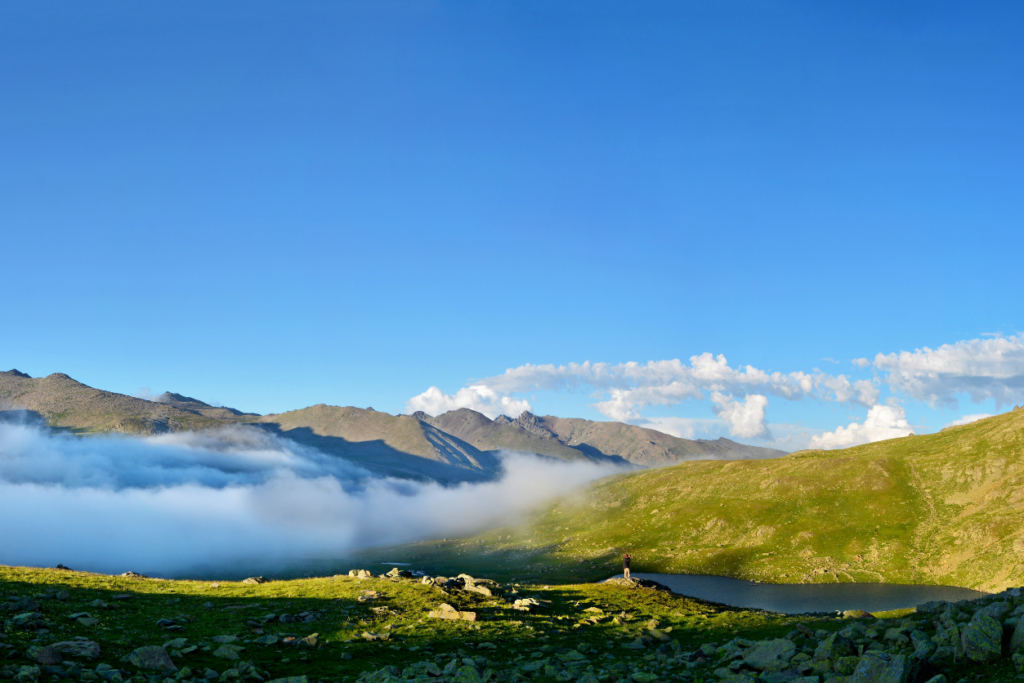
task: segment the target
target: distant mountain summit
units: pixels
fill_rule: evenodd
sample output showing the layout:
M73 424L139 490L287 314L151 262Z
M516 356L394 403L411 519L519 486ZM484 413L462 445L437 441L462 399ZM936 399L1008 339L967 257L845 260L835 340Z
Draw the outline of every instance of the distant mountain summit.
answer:
M152 401L91 388L60 372L38 379L16 370L0 372L0 411L12 419L44 422L49 426L77 433L117 432L141 435L249 424L347 460L382 475L453 482L489 479L501 474L500 451L532 453L561 460L603 462L640 467L658 467L696 459L742 460L780 457L784 451L747 446L726 439L690 441L629 424L540 416L525 411L515 419L503 415L493 420L476 411L463 408L434 417L422 412L396 416L370 409L321 405L265 416L215 406L183 394L167 392Z
M582 456L588 460L628 463L645 467L659 467L688 460L715 459L737 460L775 458L787 454L782 450L744 445L722 438L713 441L683 439L650 429L618 422L599 422L576 418L541 417L525 411L514 420L504 415L492 420L477 412L467 409L460 409L432 417L422 412L413 413L413 417L433 425L483 450L507 450L529 452L565 459L576 459Z

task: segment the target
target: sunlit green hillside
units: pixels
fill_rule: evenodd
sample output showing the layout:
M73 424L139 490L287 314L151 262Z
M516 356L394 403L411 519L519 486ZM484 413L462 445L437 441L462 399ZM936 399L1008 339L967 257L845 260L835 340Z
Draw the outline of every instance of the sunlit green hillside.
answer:
M856 581L949 584L991 590L1024 583L1024 409L1015 411L931 435L907 437L838 451L805 451L774 460L693 462L604 479L576 496L556 502L524 522L467 539L426 543L386 551L392 560L470 567L508 577L564 579L601 577L617 570L623 550L634 553L634 570L712 574L776 582Z

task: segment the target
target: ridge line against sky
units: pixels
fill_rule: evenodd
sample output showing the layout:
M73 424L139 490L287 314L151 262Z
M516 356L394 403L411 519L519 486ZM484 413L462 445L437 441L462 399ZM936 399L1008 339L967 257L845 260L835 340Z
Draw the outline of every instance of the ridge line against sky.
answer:
M583 362L556 366L527 364L507 370L502 374L477 380L449 395L434 386L408 400L406 412L422 411L434 415L460 408L470 408L493 418L500 414L514 416L534 408L522 394L592 390L591 398L605 398L590 404L608 419L645 426L689 439L725 428L731 437L764 442L791 448L838 448L905 436L922 427L909 424L903 403L913 401L931 408L958 408L962 397L975 404L992 403L996 412L1015 402L1024 402L1024 335L990 336L936 347L877 354L873 360L858 357L849 362L855 373L872 369L873 377L860 379L819 371L767 372L749 365L731 368L724 355L703 354L691 356L687 365L678 359L615 364ZM864 420L830 430L794 430L790 425L777 425L787 432L782 438L774 438L767 414L770 397L792 401L825 401L868 409ZM646 417L639 411L653 406L675 407L685 402L709 402L716 418L712 420L668 416ZM992 415L987 412L978 412L954 418L943 426L955 426ZM882 402L883 388L889 395Z

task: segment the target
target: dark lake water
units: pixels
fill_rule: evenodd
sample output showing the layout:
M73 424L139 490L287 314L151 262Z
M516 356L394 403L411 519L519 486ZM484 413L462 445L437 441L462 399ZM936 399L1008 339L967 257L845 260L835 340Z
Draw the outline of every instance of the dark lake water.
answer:
M641 573L633 572L631 577L649 579L662 584L679 594L742 608L753 608L792 614L811 612L831 612L857 609L872 612L912 607L931 600L955 601L983 597L985 593L965 588L945 586L860 583L806 584L777 584L757 583L717 576Z

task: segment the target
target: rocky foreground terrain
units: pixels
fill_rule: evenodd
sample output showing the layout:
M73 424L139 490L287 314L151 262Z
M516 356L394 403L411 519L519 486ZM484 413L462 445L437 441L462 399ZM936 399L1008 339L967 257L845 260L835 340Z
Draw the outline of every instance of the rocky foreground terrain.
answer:
M0 567L0 678L25 683L72 681L87 683L203 683L345 681L376 683L411 681L446 683L573 681L584 683L651 683L655 681L813 683L954 683L978 680L1009 681L1024 679L1024 598L1018 588L971 602L928 604L879 616L860 612L795 616L734 609L678 596L651 582L617 580L602 584L559 586L506 585L471 577L420 577L398 568L376 576L365 569L322 579L268 582L258 577L235 583L154 580L129 573L116 577L69 571Z

